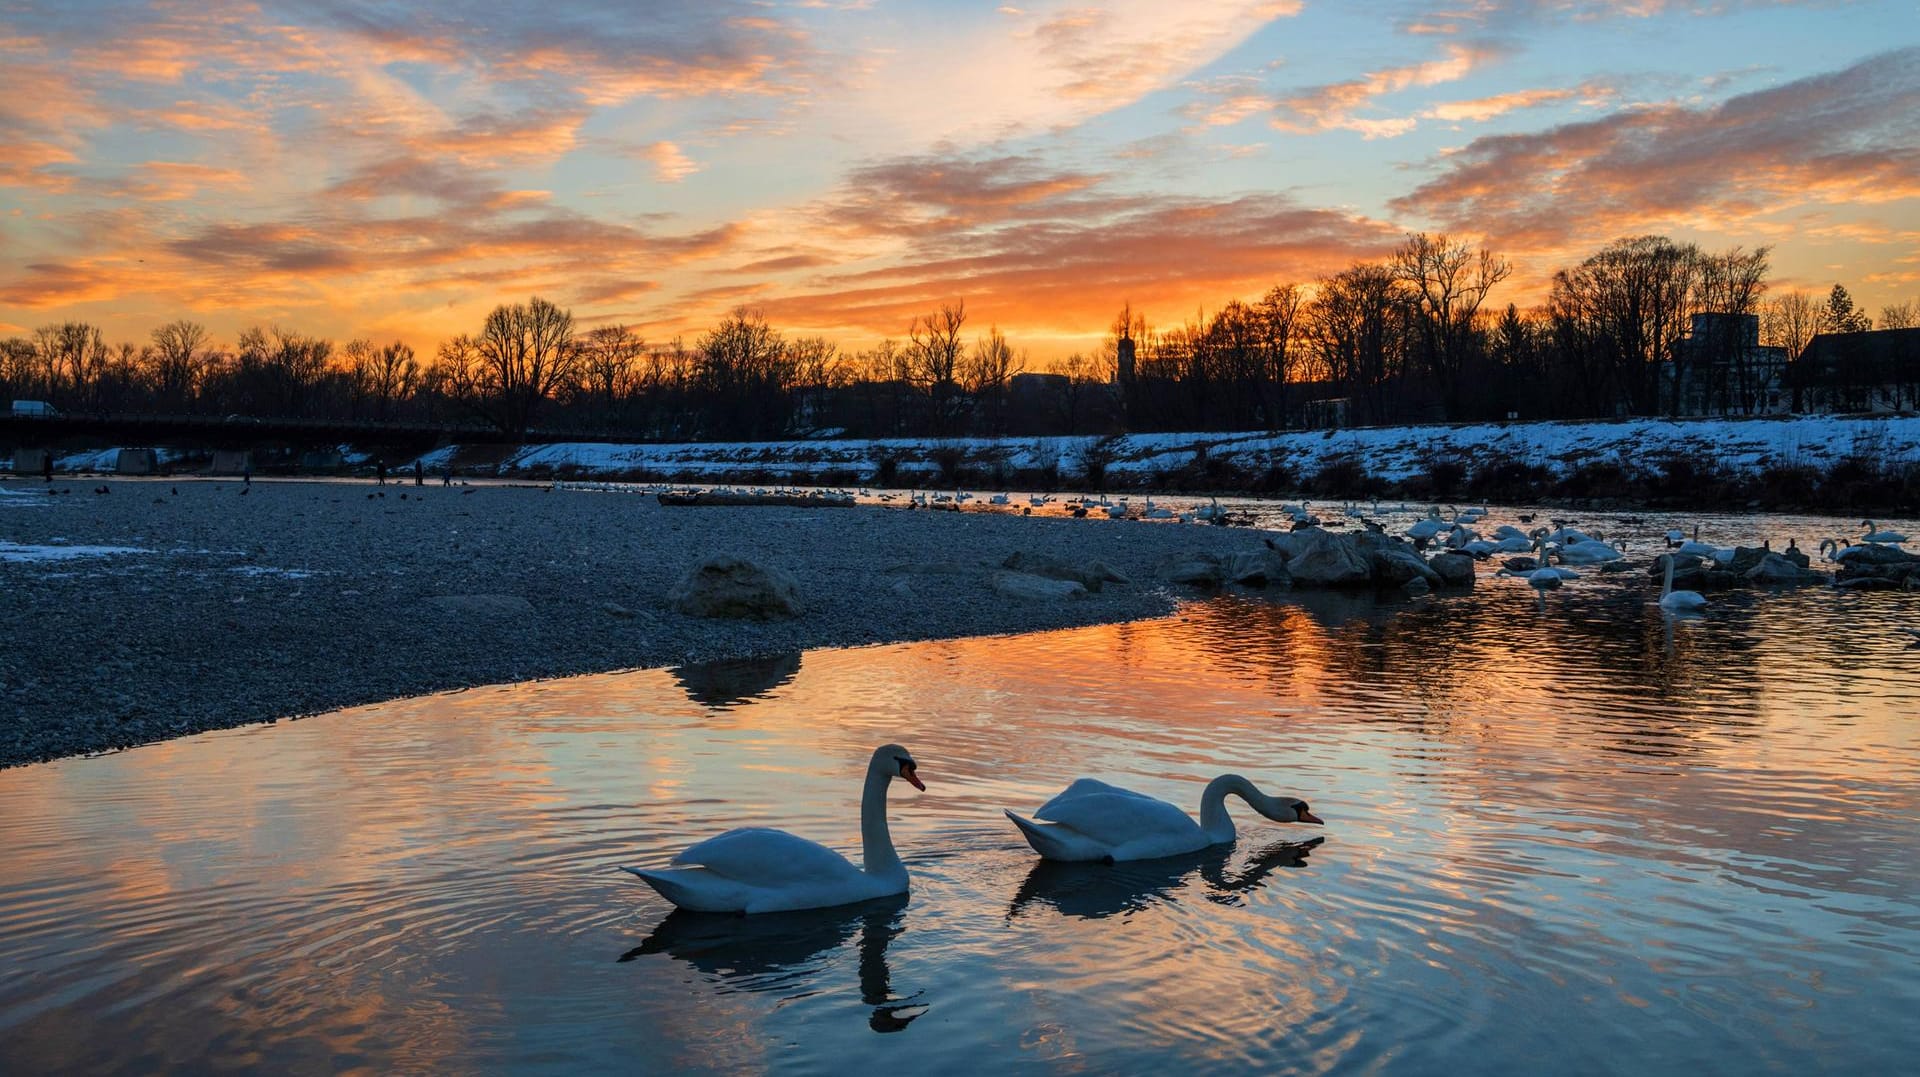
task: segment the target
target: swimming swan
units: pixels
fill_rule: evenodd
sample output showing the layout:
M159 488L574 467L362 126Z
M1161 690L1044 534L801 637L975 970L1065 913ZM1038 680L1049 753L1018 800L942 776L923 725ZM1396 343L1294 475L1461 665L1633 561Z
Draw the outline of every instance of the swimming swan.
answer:
M1227 773L1210 781L1202 795L1199 824L1173 804L1087 778L1078 779L1036 811L1031 821L1009 810L1005 812L1043 859L1062 861L1136 861L1184 854L1234 840L1236 832L1224 802L1228 794L1237 794L1263 816L1278 822L1322 823L1301 799L1263 795L1246 777Z
M1867 543L1889 544L1898 545L1909 541L1908 537L1904 534L1890 530L1877 530L1874 521L1868 520L1863 522L1863 527L1866 532L1860 541Z
M675 906L696 911L748 914L830 907L907 893L909 876L893 847L886 820L886 795L892 779L898 776L924 792L925 787L916 774L916 763L905 748L889 744L876 749L869 764L861 804L861 825L864 871L830 848L785 832L767 828L738 828L691 846L679 854L666 869L621 868L641 878Z
M1707 608L1708 602L1700 593L1689 590L1673 591L1672 586L1675 567L1673 555L1663 554L1659 559L1664 565L1664 581L1659 605L1664 610L1672 612L1697 612Z

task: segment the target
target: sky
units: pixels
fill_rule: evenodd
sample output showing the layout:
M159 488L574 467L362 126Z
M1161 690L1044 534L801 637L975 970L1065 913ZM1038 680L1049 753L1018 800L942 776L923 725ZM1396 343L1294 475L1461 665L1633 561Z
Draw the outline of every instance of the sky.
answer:
M944 302L965 301L971 333L997 326L1038 365L1096 344L1124 302L1160 326L1386 254L1411 231L1437 231L1488 245L1516 266L1490 302L1539 302L1551 275L1618 237L1656 232L1712 248L1771 246L1774 290L1848 288L1867 309L1920 298L1920 3L1786 0L1469 0L967 3L890 0L661 0L533 5L502 0L113 3L0 1L0 336L76 319L138 344L154 326L186 316L225 342L256 323L328 337L407 341L428 354L441 338L476 330L492 306L539 295L572 309L579 325L628 324L655 343L698 332L740 304L760 308L778 329L864 348Z

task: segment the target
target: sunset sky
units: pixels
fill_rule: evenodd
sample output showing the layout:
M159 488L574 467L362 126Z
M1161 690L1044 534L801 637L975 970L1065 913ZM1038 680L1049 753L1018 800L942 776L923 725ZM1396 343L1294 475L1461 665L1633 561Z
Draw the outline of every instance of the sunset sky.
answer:
M909 3L898 0L355 3L23 3L0 0L0 335L76 318L138 343L158 323L191 316L224 341L257 322L335 338L403 339L421 348L476 326L493 304L540 295L572 308L583 326L626 322L653 340L695 333L733 305L753 304L781 329L866 346L943 300L965 299L972 329L997 324L1039 363L1096 342L1123 301L1162 324L1385 253L1410 229L1482 238L1517 264L1495 301L1535 302L1549 273L1619 236L1654 231L1716 247L1773 245L1775 289L1847 286L1867 308L1920 298L1920 7L1901 2L1458 0L1451 2Z

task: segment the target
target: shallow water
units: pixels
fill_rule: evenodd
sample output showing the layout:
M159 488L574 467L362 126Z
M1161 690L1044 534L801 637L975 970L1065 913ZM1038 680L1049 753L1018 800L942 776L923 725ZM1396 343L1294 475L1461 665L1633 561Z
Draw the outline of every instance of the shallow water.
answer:
M1324 597L1302 605L1224 597L1165 620L1040 635L885 647L465 691L0 773L0 1061L6 1071L264 1068L277 1071L846 1069L1271 1072L1896 1072L1920 1049L1920 655L1896 629L1920 623L1920 595L1805 592L1724 599L1704 619L1668 620L1623 576L1540 596L1487 580L1476 597L1387 606ZM774 823L854 852L859 781L871 746L891 739L912 747L930 791L894 790L892 831L915 878L909 902L763 919L670 917L662 900L615 865L663 862L683 844L733 824ZM1326 827L1276 826L1239 807L1240 842L1209 857L1115 867L1041 868L999 812L1032 808L1077 775L1097 775L1193 807L1204 779L1229 768L1310 801ZM1282 843L1325 836L1308 854Z

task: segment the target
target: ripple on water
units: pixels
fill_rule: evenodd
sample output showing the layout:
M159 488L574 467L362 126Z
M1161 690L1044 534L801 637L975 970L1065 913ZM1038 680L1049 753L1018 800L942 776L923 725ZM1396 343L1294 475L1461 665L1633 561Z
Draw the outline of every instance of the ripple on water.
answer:
M1609 577L1538 599L1489 582L1475 600L1387 606L1221 598L1160 621L1029 636L814 653L760 667L619 674L426 698L0 773L0 1031L11 1069L633 1068L837 1070L897 1062L902 1042L925 1069L1385 1071L1892 1070L1920 1047L1909 1013L1920 1000L1917 663L1895 626L1920 620L1917 597L1783 593L1678 624L1648 605L1636 580ZM891 827L916 879L910 902L761 922L677 917L617 864L657 861L732 823L779 825L854 851L859 769L871 745L894 739L913 746L930 791L894 790ZM1029 811L1079 775L1097 775L1194 809L1205 778L1229 769L1312 802L1326 828L1275 826L1240 808L1241 841L1205 855L1140 865L1041 865L999 817L1003 806Z

